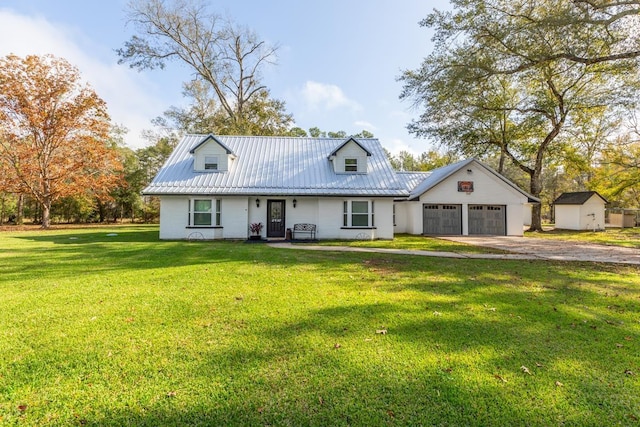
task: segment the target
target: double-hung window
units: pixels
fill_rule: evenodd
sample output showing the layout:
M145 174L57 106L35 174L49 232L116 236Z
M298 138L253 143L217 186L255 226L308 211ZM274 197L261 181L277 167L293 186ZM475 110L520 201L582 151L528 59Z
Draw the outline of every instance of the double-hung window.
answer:
M207 170L218 170L218 157L216 156L205 156L204 169Z
M343 201L343 227L375 227L374 214L374 202L372 201L352 200L354 201Z
M356 158L346 158L344 159L345 165L345 169L344 167L345 172L358 172L358 159Z
M192 199L190 202L190 206L189 225L196 227L203 227L220 226L221 220L221 199Z

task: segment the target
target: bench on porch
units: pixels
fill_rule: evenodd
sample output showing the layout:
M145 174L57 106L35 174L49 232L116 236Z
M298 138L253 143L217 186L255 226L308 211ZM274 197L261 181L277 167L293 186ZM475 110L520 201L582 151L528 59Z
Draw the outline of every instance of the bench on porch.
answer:
M315 240L316 236L316 224L302 223L294 224L294 227L292 231L292 239L296 240L296 235L301 234L308 234L311 240Z

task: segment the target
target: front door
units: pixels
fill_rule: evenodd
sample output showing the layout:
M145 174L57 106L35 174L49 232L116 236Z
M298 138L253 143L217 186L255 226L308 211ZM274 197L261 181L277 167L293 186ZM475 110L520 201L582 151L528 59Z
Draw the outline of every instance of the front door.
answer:
M285 200L267 200L267 237L285 237Z

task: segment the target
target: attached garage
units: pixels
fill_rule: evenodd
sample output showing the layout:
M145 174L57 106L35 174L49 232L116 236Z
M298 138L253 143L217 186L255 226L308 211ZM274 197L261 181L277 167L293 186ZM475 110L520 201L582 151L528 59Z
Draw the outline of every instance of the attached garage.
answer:
M525 206L541 202L536 198L531 196L504 177L475 159L470 159L427 172L399 172L398 177L404 180L410 192L408 199L396 200L395 233L435 235L481 235L522 236L524 229L523 219Z
M506 206L502 205L468 205L468 235L506 235Z
M462 235L462 206L453 204L424 204L423 211L423 234L428 235Z

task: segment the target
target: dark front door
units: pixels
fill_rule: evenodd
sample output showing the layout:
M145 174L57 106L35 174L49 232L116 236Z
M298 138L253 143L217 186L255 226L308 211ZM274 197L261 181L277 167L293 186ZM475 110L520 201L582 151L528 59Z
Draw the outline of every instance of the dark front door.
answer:
M285 200L268 200L267 205L267 237L285 237Z

